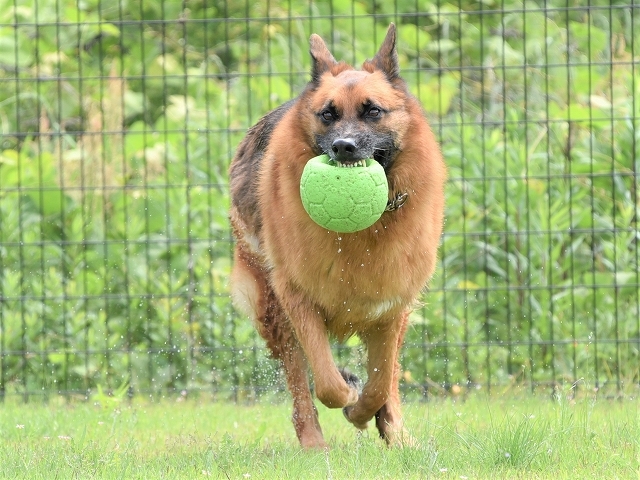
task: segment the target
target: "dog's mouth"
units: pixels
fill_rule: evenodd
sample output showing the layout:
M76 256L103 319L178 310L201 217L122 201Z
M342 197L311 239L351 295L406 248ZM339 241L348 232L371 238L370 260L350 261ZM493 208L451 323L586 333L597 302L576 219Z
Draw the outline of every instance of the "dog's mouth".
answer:
M372 158L383 167L386 172L391 164L393 155L390 150L382 149L376 149L373 153ZM367 167L367 159L349 160L343 160L336 158L331 158L332 162L338 167L343 168L350 168Z
M358 148L355 140L349 139L342 139L334 140L331 146L327 148L325 139L320 136L317 140L317 147L318 155L323 153L329 156L331 163L341 168L355 168L366 167L368 159L372 159L382 166L384 170L388 173L398 150L395 146L391 139L383 142L377 142L379 146L371 148ZM360 142L365 144L371 142Z
M343 168L347 168L366 167L367 163L365 159L361 159L361 160L346 162L335 160L334 161L337 167Z

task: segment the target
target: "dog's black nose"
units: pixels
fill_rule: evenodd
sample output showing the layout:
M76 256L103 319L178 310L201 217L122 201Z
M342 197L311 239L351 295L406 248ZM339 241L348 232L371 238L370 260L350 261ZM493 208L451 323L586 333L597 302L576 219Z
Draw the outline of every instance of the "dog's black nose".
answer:
M339 161L351 161L355 160L356 148L355 140L350 138L341 138L335 140L332 144L332 150L335 155L335 159Z

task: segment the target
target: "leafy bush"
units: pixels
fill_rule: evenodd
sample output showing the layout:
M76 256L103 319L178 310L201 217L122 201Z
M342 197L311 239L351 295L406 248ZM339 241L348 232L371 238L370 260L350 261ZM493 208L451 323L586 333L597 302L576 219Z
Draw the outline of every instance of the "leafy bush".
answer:
M109 3L36 0L17 3L0 1L0 253L0 390L20 393L87 392L99 385L109 390L130 382L132 390L152 393L188 389L254 394L269 386L278 375L249 322L233 313L226 288L232 247L227 218L227 166L246 129L271 108L295 95L308 80L307 38L312 31L324 35L336 57L355 63L373 55L390 21L398 23L400 62L413 92L421 100L439 138L450 169L446 230L441 251L441 266L422 307L414 316L403 358L405 387L419 392L434 385L546 385L585 378L589 386L622 389L639 381L640 301L638 270L638 106L634 100L640 84L634 65L638 22L636 12L623 2L591 1L591 8L556 2L429 1L361 2L190 2L185 10L178 2ZM360 361L363 353L353 343L336 351L341 362Z

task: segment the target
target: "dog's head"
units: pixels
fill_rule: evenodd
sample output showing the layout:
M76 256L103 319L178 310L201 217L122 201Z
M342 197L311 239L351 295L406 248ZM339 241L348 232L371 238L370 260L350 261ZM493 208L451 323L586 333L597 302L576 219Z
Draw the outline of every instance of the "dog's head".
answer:
M359 71L343 62L336 61L319 35L312 35L310 41L310 52L313 60L312 77L307 89L311 119L308 125L310 139L317 153L325 153L343 166L352 166L368 158L375 158L388 172L402 146L408 122L406 107L407 92L405 83L399 76L398 60L396 49L396 28L392 23L382 44L374 58L366 61Z

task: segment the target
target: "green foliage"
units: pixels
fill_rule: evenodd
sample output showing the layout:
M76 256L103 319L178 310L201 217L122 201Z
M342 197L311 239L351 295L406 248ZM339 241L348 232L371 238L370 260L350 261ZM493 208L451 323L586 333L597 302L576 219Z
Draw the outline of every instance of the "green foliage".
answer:
M271 108L293 97L309 79L308 35L314 31L326 38L336 57L356 64L373 55L391 20L398 24L400 64L412 92L420 99L442 144L449 169L447 220L439 271L409 333L403 357L405 388L418 392L426 385L527 383L533 386L585 378L595 389L610 384L618 391L639 380L638 202L637 183L640 105L634 99L640 86L633 55L640 50L637 15L622 2L592 1L590 10L562 2L472 1L452 3L416 0L388 2L320 1L231 2L222 0L187 2L113 2L52 0L0 1L0 305L0 381L8 392L102 391L104 396L128 380L134 391L156 392L198 388L227 393L233 385L239 397L257 395L279 378L249 322L234 315L228 295L231 244L228 222L227 166L246 129ZM362 351L351 348L336 350L340 363L361 362Z

